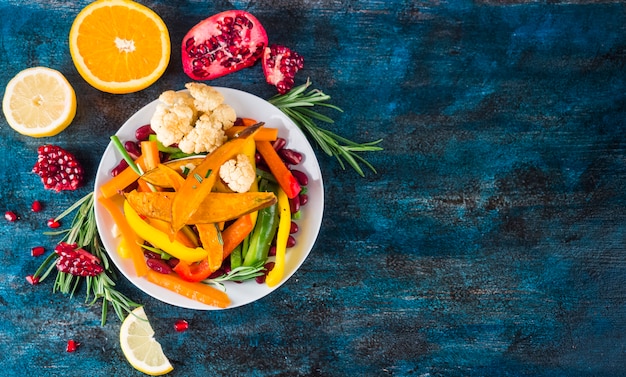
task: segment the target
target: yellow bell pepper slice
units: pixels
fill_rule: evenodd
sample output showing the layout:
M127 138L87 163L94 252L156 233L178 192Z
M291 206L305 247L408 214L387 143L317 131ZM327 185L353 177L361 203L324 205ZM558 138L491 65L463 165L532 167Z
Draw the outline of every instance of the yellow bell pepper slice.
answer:
M160 249L177 258L188 263L194 263L207 257L207 251L199 247L194 248L188 247L176 240L170 240L169 235L157 229L142 219L127 201L124 201L124 213L129 225L138 236L147 241L155 247Z
M275 264L272 270L268 274L266 280L266 284L271 287L276 286L282 279L284 274L285 262L286 247L291 227L291 214L289 200L285 191L280 188L278 190L278 200L279 222L276 239L276 251Z

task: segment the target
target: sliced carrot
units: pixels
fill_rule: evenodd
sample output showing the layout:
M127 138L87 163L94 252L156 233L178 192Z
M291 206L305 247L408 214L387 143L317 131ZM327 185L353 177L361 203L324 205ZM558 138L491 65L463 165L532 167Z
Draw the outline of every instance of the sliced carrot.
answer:
M261 127L258 131L254 136L254 141L275 141L278 137L278 129L274 128ZM225 131L226 137L233 138L237 133L243 131L247 126L233 126Z
M276 179L280 186L285 192L290 199L292 199L298 195L301 189L299 183L286 166L272 145L267 141L257 141L256 144L257 151L260 153L271 172Z
M223 247L223 259L229 256L232 251L248 236L254 227L254 224L252 220L252 214L247 214L240 217L227 227L226 227L222 233Z
M255 119L249 118L241 118L240 117L242 126L247 127L251 126L259 122Z
M205 304L222 308L227 308L230 304L230 300L226 293L204 284L188 282L183 280L175 274L162 274L149 269L146 275L147 280L155 284L165 288L171 291L191 299Z
M137 180L139 176L132 168L128 167L127 168L114 177L113 177L108 181L101 186L100 190L104 198L110 198L116 195L125 189ZM140 156L135 162L140 164L144 158Z
M202 246L208 253L207 259L211 272L218 270L222 264L223 260L223 246L220 240L220 235L215 223L208 223L206 224L195 224L198 231Z
M142 141L140 144L142 156L144 156L144 172L157 168L160 163L160 154L158 148L158 143L154 140L152 141Z
M127 249L130 255L136 274L140 277L145 276L147 270L148 270L141 247L138 245L144 242L132 229L128 223L123 213L113 200L100 196L98 198L99 203L109 212L126 242Z

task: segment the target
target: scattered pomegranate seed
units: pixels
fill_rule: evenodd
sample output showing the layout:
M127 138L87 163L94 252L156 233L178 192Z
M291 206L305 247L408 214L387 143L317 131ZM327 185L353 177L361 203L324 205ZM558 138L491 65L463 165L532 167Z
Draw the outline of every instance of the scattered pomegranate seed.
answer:
M11 222L13 222L17 220L18 218L16 214L12 211L9 211L5 212L5 219L6 219Z
M45 248L42 246L36 246L31 249L31 255L36 257L41 255L45 252Z
M183 332L187 330L189 326L188 322L185 320L180 319L182 320L177 320L174 325L175 330L178 332Z
M42 209L42 205L40 201L36 200L32 203L31 210L34 212L40 212Z
M39 277L34 277L33 275L30 275L26 276L26 281L32 285L36 285L38 284L40 280Z
M53 218L52 218L47 221L47 226L51 228L56 228L60 227L61 224Z
M75 352L80 344L72 339L68 340L66 350L66 352L72 353L70 352Z

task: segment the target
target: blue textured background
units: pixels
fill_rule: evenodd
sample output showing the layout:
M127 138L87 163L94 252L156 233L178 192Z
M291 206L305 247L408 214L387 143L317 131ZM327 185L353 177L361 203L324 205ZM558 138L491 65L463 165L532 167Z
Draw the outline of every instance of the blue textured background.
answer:
M254 304L223 312L198 312L175 308L151 299L120 279L120 290L145 305L159 339L175 368L171 376L626 376L626 256L625 251L626 115L626 5L617 1L547 2L277 1L139 1L157 11L167 23L173 43L172 61L163 78L140 93L118 96L97 92L79 77L69 55L67 37L73 18L88 1L4 1L0 2L0 87L23 68L42 64L63 71L79 94L78 114L70 129L46 141L19 136L0 120L1 209L17 211L23 218L17 223L0 222L0 353L3 357L3 375L141 375L127 364L118 345L119 320L111 314L105 327L99 325L100 308L51 292L50 281L34 288L23 280L41 262L28 254L31 246L54 243L43 235L45 219L54 216L90 189L70 194L46 193L31 170L38 145L45 141L61 145L79 156L92 178L109 136L132 114L164 90L181 88L188 80L181 69L179 40L195 23L216 12L233 8L250 10L264 23L271 41L291 46L305 56L306 67L299 76L300 83L308 77L344 110L332 130L360 142L382 138L385 151L365 155L379 170L362 178L350 170L344 172L332 158L318 153L326 186L326 211L319 240L307 262L283 288ZM269 98L273 94L258 66L212 82ZM190 330L180 335L171 326L179 317L189 320ZM67 354L64 346L70 337L82 343L77 353ZM45 202L45 211L37 215L28 212L34 198Z

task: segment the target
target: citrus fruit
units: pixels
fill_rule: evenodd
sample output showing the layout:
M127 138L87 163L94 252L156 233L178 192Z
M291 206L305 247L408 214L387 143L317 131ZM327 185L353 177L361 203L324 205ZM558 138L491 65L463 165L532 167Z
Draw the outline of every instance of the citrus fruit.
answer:
M76 17L70 30L69 45L72 59L80 75L92 86L104 92L119 94L135 92L146 88L160 78L169 64L171 48L168 30L162 19L148 7L129 0L97 0L83 8Z
M162 350L161 345L153 338L154 332L148 320L143 307L138 307L131 312L125 319L122 324L120 330L120 343L122 351L129 362L134 368L146 374L157 376L165 374L173 370L172 366Z
M46 67L34 67L23 70L10 80L6 87L2 105L4 114L9 125L18 132L24 135L36 137L54 136L66 128L72 121L76 113L76 95L71 85L60 72Z

